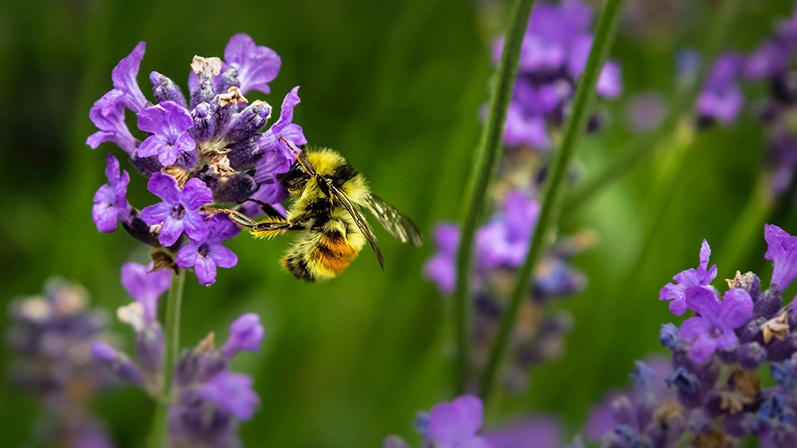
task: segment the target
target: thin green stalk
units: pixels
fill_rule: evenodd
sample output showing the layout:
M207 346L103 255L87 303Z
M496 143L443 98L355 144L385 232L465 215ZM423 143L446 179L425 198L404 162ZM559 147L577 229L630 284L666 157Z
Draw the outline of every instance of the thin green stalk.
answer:
M185 271L181 270L180 272L172 275L171 286L167 298L164 334L165 357L164 362L162 387L157 401L148 441L148 448L161 448L167 445L168 417L168 411L171 400L171 391L174 369L179 351L180 312L184 286Z
M597 80L615 38L621 10L625 0L608 0L605 8L600 17L593 45L589 55L583 75L579 81L573 106L573 112L565 127L562 143L555 155L549 178L546 184L540 213L526 259L518 272L508 306L502 315L497 337L481 382L481 398L487 403L501 361L506 351L510 336L515 324L521 303L528 293L533 269L548 239L550 239L549 231L557 221L565 178L574 153L586 129L587 121L591 113Z
M455 330L456 336L456 389L458 393L463 393L467 385L470 360L470 336L472 307L469 287L473 256L472 251L475 230L484 208L488 183L494 176L501 147L504 123L516 76L521 45L533 4L535 0L515 0L511 12L511 24L506 39L503 54L497 70L495 82L491 95L488 117L483 130L468 184L465 214L457 257L454 297Z
M709 33L709 37L704 53L704 62L700 64L699 71L693 82L680 91L673 103L673 107L655 131L635 141L598 174L587 180L573 192L566 201L565 210L571 212L587 202L595 194L601 191L607 186L619 179L653 152L659 142L668 136L677 125L682 116L691 112L701 89L712 68L731 29L741 5L741 0L725 0Z

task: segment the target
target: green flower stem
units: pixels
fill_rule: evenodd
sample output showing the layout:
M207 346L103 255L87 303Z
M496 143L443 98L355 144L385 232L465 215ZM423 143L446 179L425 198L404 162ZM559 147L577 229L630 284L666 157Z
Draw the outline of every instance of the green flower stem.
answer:
M722 6L709 32L709 38L704 53L705 57L693 82L679 92L670 111L660 125L657 130L634 142L601 172L586 181L572 193L566 201L565 210L571 212L587 202L595 194L601 191L607 186L621 178L641 161L651 154L661 141L667 137L677 125L682 116L691 113L701 88L704 84L724 43L740 9L741 0L727 0L722 2Z
M469 289L473 255L472 252L475 230L484 210L488 183L493 177L497 165L498 155L502 150L503 128L515 81L521 45L532 9L535 0L514 0L511 12L511 24L505 43L503 54L497 70L494 87L492 91L488 115L475 156L475 162L468 181L466 206L456 264L456 280L454 294L455 331L456 335L456 389L459 394L465 391L470 364L471 326L472 303Z
M168 417L169 406L171 401L171 391L174 369L179 351L180 312L184 286L184 282L186 275L182 269L180 272L172 275L171 286L167 298L164 335L165 356L163 370L163 378L161 390L156 402L156 406L148 441L148 448L161 448L167 445Z
M622 7L624 0L608 0L606 6L599 19L593 45L583 74L578 83L572 114L567 121L560 148L556 151L549 178L546 184L540 213L526 259L518 272L508 305L502 315L497 337L482 378L480 393L485 403L488 401L498 369L507 347L521 303L528 294L533 269L546 243L553 239L553 235L549 233L557 221L565 178L574 153L586 129L586 125L592 109L597 81L615 37Z

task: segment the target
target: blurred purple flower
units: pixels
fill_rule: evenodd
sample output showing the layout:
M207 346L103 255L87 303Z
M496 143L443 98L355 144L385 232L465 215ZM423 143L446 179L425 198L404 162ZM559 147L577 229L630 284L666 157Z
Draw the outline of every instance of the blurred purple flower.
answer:
M453 292L456 278L455 263L456 252L459 242L459 229L455 224L447 223L436 224L434 231L434 238L439 250L432 258L428 260L424 266L424 274L431 280L436 283L440 291L447 294Z
M715 120L724 124L733 124L741 111L745 99L738 85L738 79L742 70L743 60L742 56L736 53L727 53L718 58L714 65L710 74L697 99L697 113L702 119Z
M442 403L435 406L430 413L429 422L429 437L438 443L439 448L487 448L492 446L486 439L476 435L482 424L483 410L481 401L475 396L467 395L458 398L450 403Z
M232 323L230 327L230 334L228 339L221 351L222 355L225 359L230 359L236 354L241 351L246 351L257 352L264 337L264 328L260 323L260 319L258 315L253 313L248 313L241 316Z
M255 411L260 405L260 401L258 397L252 389L252 378L244 374L228 372L222 372L217 375L211 380L203 385L199 391L200 397L206 401L218 405L221 410L232 413L237 418L244 421L251 419Z
M484 438L493 448L526 448L530 447L539 448L556 448L561 446L562 430L560 422L554 418L544 417L529 417L520 419L498 428L485 431Z
M131 262L123 265L121 272L121 281L130 296L143 305L143 316L146 321L155 321L157 318L157 299L170 288L171 280L171 272L165 269L153 270L152 263L148 266Z

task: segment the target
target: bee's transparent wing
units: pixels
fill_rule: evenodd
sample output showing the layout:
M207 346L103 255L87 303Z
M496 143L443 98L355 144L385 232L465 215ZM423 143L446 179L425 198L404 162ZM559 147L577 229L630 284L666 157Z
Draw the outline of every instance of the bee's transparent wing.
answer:
M346 194L335 186L333 184L329 179L326 179L329 190L334 200L337 200L341 202L350 214L361 232L369 243L376 255L378 261L381 268L384 268L383 261L383 256L377 242L374 232L357 206L352 203Z
M371 193L366 196L365 205L385 229L396 238L405 243L410 243L417 247L422 245L422 237L417 227L411 219L397 210L378 196Z

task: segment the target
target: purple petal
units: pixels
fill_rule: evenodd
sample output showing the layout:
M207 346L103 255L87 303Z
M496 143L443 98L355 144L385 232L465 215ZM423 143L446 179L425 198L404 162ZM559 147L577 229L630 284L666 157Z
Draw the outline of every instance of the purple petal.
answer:
M171 278L171 274L169 270L164 269L151 271L152 266L147 266L140 264L131 262L123 265L121 272L121 281L130 296L142 304L144 308L144 316L147 321L152 321L156 320L157 314L157 298L170 288Z
M193 212L186 210L182 220L183 229L189 237L194 241L200 242L204 241L208 238L210 227L206 219L196 211Z
M442 403L435 406L430 413L429 432L433 439L446 443L451 443L464 441L474 436L482 424L483 410L481 401L473 396L467 395L456 399L451 403Z
M100 144L109 141L115 143L122 149L130 155L135 151L137 142L130 132L125 122L125 118L124 111L125 107L124 100L124 92L114 89L108 92L95 102L90 110L89 116L92 121L99 130L87 138L86 142L92 149L96 149Z
M709 244L706 239L702 239L701 248L699 254L699 258L700 262L699 267L705 269L708 265L711 253L711 249Z
M753 302L751 297L747 291L737 288L732 288L724 293L722 308L719 314L719 319L725 328L732 329L738 328L748 322L752 316L753 308Z
M683 339L690 340L698 338L707 333L710 328L710 324L708 320L699 316L694 316L682 322L680 329L680 337Z
M620 70L620 66L615 62L611 61L607 61L603 67L598 80L596 88L599 95L608 98L614 98L618 96L622 93L622 83Z
M260 323L260 319L258 315L253 313L248 313L241 316L232 323L230 327L230 335L221 352L229 359L240 351L258 352L264 336L264 328Z
M199 392L200 396L205 400L209 402L214 403L221 409L231 413L236 416L239 420L248 420L253 416L255 409L260 406L260 400L256 394L252 389L252 378L245 374L226 372L222 372L214 377L211 381L202 386Z
M169 215L163 220L163 224L160 230L158 240L164 246L170 246L176 243L180 236L181 236L184 229L184 220L177 219Z
M263 46L257 46L251 37L245 34L237 34L232 36L225 49L224 58L226 63L237 66L241 92L245 94L250 90L256 90L266 93L270 93L268 83L276 77L280 69L281 61L278 55L270 48Z
M196 263L199 256L198 249L200 244L195 242L189 242L189 243L181 247L175 259L177 266L181 268L189 268L193 267Z
M722 309L722 305L719 299L718 292L711 287L698 286L690 288L685 293L686 306L705 317L718 317Z
M690 346L689 357L693 362L701 364L709 360L711 356L717 348L717 341L707 336L703 336L699 338Z
M115 231L118 219L117 218L118 214L116 209L113 205L114 201L114 196L113 189L108 185L101 185L94 196L94 204L92 208L92 218L99 232L108 233Z
M293 119L293 110L301 101L298 95L299 86L292 89L284 98L282 105L279 119L265 132L261 136L258 142L258 146L264 150L273 149L280 150L284 145L277 143L280 136L284 137L295 146L302 146L306 144L307 140L301 132L301 127L289 127ZM285 133L290 130L290 134Z
M202 206L212 202L213 198L212 192L204 182L196 177L188 180L183 188L181 202L185 205L186 209L193 211L197 210Z
M776 286L782 291L786 289L792 282L797 275L797 238L791 235L776 225L768 224L765 227L765 239L768 245L768 248L764 256L765 259L773 261L774 268L771 283Z
M238 260L237 256L233 251L228 248L221 245L214 245L210 253L210 256L214 262L217 267L226 268L231 268L236 266Z
M138 85L136 78L138 73L141 61L144 55L146 44L143 42L139 42L130 54L119 62L114 68L112 72L113 87L125 93L125 101L128 108L137 113L146 106L147 101Z
M216 265L211 259L200 255L195 259L193 268L196 276L201 285L206 286L213 284L215 281L217 273Z
M176 179L169 175L159 172L153 173L148 182L148 190L163 200L167 205L174 205L180 203L180 191ZM185 185L187 186L194 179L192 179Z
M146 207L141 211L140 218L146 223L150 225L156 225L162 223L171 213L172 206L163 202L159 202L159 203Z
M455 267L453 258L442 254L437 254L425 263L423 270L425 277L433 281L441 292L445 294L449 294L453 292L456 275Z

